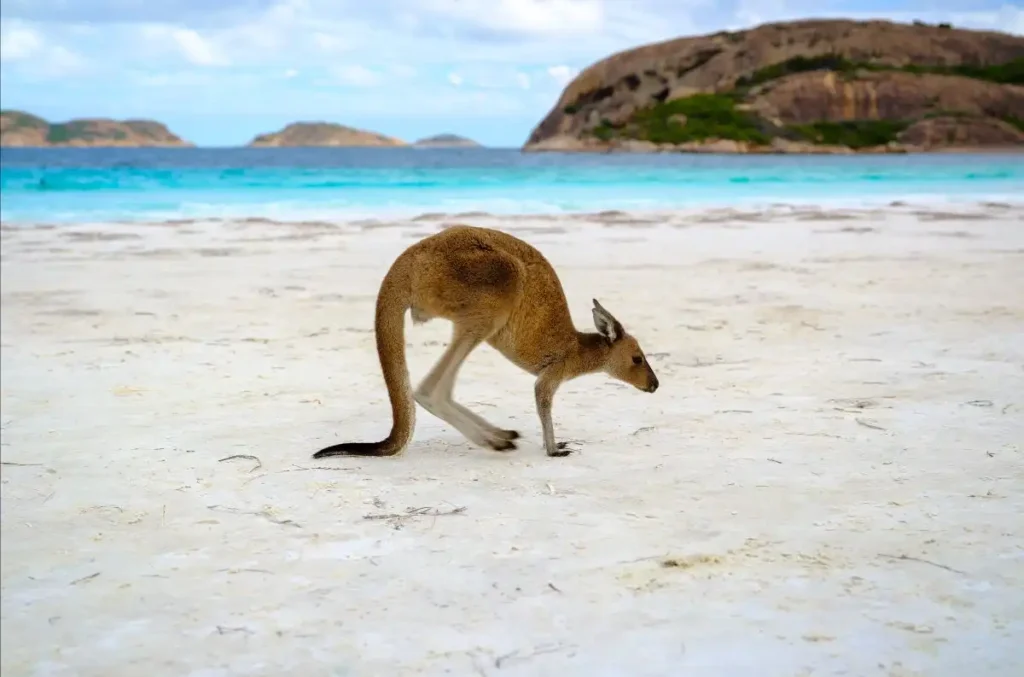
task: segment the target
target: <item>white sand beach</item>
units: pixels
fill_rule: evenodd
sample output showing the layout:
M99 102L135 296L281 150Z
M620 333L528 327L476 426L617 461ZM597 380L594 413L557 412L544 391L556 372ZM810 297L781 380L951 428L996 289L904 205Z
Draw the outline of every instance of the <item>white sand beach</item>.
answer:
M5 677L160 677L484 675L605 677L869 675L946 677L1024 675L1024 208L990 203L946 213L904 205L872 210L788 209L501 219L477 214L388 222L282 224L262 221L3 229L2 238L2 638L0 670ZM494 423L522 432L518 451L498 453L473 447L449 426L420 409L414 439L404 455L391 459L311 458L313 451L337 441L380 439L391 424L371 331L375 293L386 268L403 247L449 221L498 226L537 244L560 272L578 326L590 329L591 298L597 298L641 340L662 385L650 395L593 375L570 383L555 397L555 435L579 442L579 455L545 457L530 378L485 346L472 354L457 383L456 398ZM450 325L437 321L407 328L411 377L417 382L441 353Z

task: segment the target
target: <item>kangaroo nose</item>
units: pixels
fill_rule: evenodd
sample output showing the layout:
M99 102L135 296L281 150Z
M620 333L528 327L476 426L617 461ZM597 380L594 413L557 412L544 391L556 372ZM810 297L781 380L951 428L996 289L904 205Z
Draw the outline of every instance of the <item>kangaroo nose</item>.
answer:
M651 383L649 387L649 393L653 393L657 390L659 386L659 382L657 377L652 377Z

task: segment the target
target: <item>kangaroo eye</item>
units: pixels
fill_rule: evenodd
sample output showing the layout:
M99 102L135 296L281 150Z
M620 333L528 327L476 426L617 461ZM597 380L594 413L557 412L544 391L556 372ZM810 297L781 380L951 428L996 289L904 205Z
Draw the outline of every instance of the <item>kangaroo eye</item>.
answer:
M641 365L643 362L643 358L640 356L633 356L632 360L633 364L637 365Z

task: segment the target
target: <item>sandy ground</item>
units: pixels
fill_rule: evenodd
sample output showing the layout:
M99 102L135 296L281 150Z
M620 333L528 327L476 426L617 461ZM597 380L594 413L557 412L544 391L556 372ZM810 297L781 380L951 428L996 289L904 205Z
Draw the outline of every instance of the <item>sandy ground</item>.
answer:
M720 212L521 219L463 215L459 221L504 227L539 245L560 271L578 326L590 328L590 299L595 296L640 338L662 382L653 396L589 375L562 389L555 402L556 435L580 442L581 454L555 460L543 455L530 378L485 346L469 358L455 395L492 422L517 428L525 435L517 452L501 454L472 447L454 430L420 409L414 441L403 457L312 461L317 448L344 439L379 439L389 415L370 330L378 281L399 249L440 226L439 216L404 222L111 225L2 232L2 674L20 676L547 675L605 676L1022 675L1024 667L1024 211L992 204L956 214L915 210ZM425 375L449 336L446 322L407 328L412 379Z

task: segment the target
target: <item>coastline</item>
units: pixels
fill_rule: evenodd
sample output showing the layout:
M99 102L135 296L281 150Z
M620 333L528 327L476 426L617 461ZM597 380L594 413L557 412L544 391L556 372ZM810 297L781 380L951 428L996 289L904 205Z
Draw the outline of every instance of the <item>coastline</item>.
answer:
M646 215L622 211L591 217L512 218L466 213L462 221L506 228L542 248L562 277L577 326L590 327L589 300L596 296L640 337L663 385L655 396L629 391L597 375L569 383L555 401L558 437L580 441L581 453L562 460L543 456L530 379L485 347L474 353L461 373L457 395L465 405L524 434L518 451L500 455L471 447L453 430L421 410L409 451L399 458L312 462L310 454L326 442L381 436L387 429L387 402L373 350L372 309L382 273L403 246L445 225L441 215L410 222L282 223L259 220L177 225L93 224L3 230L2 281L2 603L4 675L58 670L99 677L133 664L158 677L220 668L235 675L322 669L325 661L352 674L489 674L658 675L714 664L722 676L799 674L803 668L857 674L908 668L939 677L1007 675L1020 668L1021 540L1018 525L1024 498L1019 482L1024 304L1007 290L1024 287L1022 207L990 205L957 212L898 205L878 210L720 210ZM446 322L406 326L412 380L426 373L450 337ZM438 515L405 516L411 507Z
M542 142L525 144L518 149L524 153L564 152L569 153L651 153L747 155L887 155L894 154L923 155L941 153L986 154L1024 154L1024 145L1004 146L936 146L924 147L899 144L856 149L844 146L831 146L822 144L792 143L764 146L749 145L729 140L713 140L705 142L675 145L671 144L656 144L640 141L600 142L577 138L553 138ZM335 145L329 144L298 146L266 144L249 144L234 146L202 146L186 141L180 143L160 144L156 143L143 145L112 142L97 144L83 142L57 143L39 146L14 144L0 145L0 149L29 149L34 150L79 148L86 149L186 149L209 150L305 148L340 149L397 149L460 150L489 149L479 144L416 143L371 145L367 144Z
M744 204L712 203L683 208L618 209L582 209L574 211L524 211L503 213L478 209L461 211L392 211L381 210L344 214L326 214L312 218L301 215L273 217L255 215L188 217L93 221L22 221L0 220L0 230L11 232L24 229L46 230L103 227L129 228L136 227L230 227L264 226L333 228L345 232L464 222L487 221L498 227L514 229L524 224L565 222L578 224L667 223L683 220L693 224L714 223L732 219L748 222L774 222L794 218L799 220L862 218L897 216L956 218L984 220L1006 216L1024 218L1024 198L1014 200L1012 196L966 196L961 199L936 200L932 194L893 200L889 197L872 198L863 196L822 200L810 198L801 201L787 200L769 200Z
M613 153L759 155L924 155L940 153L983 154L1024 154L1024 145L990 146L952 146L946 145L922 146L894 143L888 145L859 148L802 142L792 142L775 139L771 145L758 145L724 139L712 139L707 141L678 144L657 144L645 141L629 140L607 141L586 138L558 136L523 145L522 152L529 153L555 152L608 154Z
M523 153L516 149L475 149L471 151L412 149L351 149L341 154L330 149L219 149L215 151L86 149L4 152L0 221L7 225L98 223L170 223L175 221L265 219L283 222L377 219L413 219L436 213L488 212L505 218L561 215L574 216L603 211L656 212L730 207L752 210L783 204L829 208L879 207L898 200L928 207L985 202L1019 202L1024 191L1024 172L1012 155L960 153L823 156L791 155Z
M508 211L481 209L454 210L450 211L394 208L390 209L369 208L305 213L297 211L269 216L260 214L261 209L244 210L237 214L205 215L192 217L184 215L142 215L129 219L0 219L0 230L39 229L43 230L101 226L123 228L139 227L240 226L251 225L337 228L346 231L483 220L510 228L534 222L600 223L635 220L666 223L686 218L694 223L715 222L729 218L755 222L760 221L772 222L789 218L808 219L913 215L918 216L935 214L985 220L996 215L1024 214L1024 198L1000 193L992 195L936 196L931 194L894 196L853 195L823 199L812 197L802 199L752 199L745 201L715 201L683 207L656 206L644 208L601 207L570 210L556 209L512 209Z

